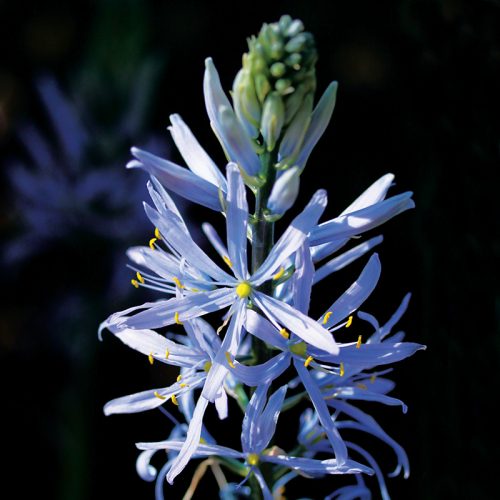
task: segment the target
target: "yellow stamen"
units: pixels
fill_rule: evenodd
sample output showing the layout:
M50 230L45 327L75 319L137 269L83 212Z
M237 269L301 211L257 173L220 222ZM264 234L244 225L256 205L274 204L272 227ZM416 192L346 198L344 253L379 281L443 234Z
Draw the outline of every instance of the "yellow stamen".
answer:
M374 383L376 379L376 375L374 373L370 378L370 383L374 384L372 383Z
M143 284L145 283L145 281L143 277L140 273L141 272L136 272L136 275L139 282Z
M290 335L286 328L282 328L279 332L281 336L288 340Z
M154 391L154 396L159 399L164 400L168 399L167 398L167 397L160 394L156 391Z
M203 368L205 372L207 372L208 373L212 366L212 362L210 361L206 361Z
M251 285L247 282L240 282L236 288L236 294L241 298L246 298L250 295L252 290Z
M258 465L259 461L259 455L255 453L249 453L247 456L247 462L250 466L254 466Z
M342 361L340 364L340 369L339 374L342 378L343 377L345 373L344 364Z
M183 289L185 288L183 284L181 282L177 277L173 277L172 279L175 283L179 289Z
M133 279L131 279L131 283L135 288L139 288L139 282L138 284L137 280Z
M199 292L200 290L196 288L191 288L190 290L193 292Z
M182 376L180 373L177 377L177 382L180 382L181 378L182 380Z
M176 312L174 314L174 320L176 324L180 325L184 324L180 321L179 317L179 313L177 312Z
M353 316L351 316L353 315L349 316L348 320L345 326L347 328L349 328L351 325L353 321Z
M155 228L154 233L155 236L157 240L161 240L162 238L160 232L158 228Z
M359 335L358 338L356 345L356 349L357 348L359 349L361 345L362 341L362 335Z
M175 395L175 394L171 396L171 400L174 405L178 406L179 404Z
M312 356L308 356L304 363L304 366L306 367L310 366L308 365L313 361L313 357Z
M165 355L165 359L168 359L170 355L169 349L166 349Z
M149 247L153 250L155 250L155 244L157 240L157 238L151 238L149 241Z
M231 355L229 351L226 351L225 355L228 363L231 368L235 368L235 366L231 358Z
M363 390L367 390L367 386L363 383L360 383L356 384L356 386L357 387Z
M229 258L228 256L224 256L222 257L225 263L231 268L233 267L233 263L232 262Z
M152 366L154 362L154 358L152 353L151 352L148 356L149 362Z
M284 275L285 271L284 267L282 265L279 270L272 278L274 281L278 280Z
M179 386L182 388L188 387L189 386L185 383L181 383Z
M327 311L329 312L325 313L323 320L323 325L327 323L330 317L333 313L332 311Z

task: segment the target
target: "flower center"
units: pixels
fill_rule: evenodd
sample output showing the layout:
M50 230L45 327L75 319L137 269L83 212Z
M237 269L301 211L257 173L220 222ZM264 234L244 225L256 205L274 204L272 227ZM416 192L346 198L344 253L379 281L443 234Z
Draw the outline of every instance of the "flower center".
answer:
M301 357L305 357L306 356L306 352L307 346L305 342L300 342L289 346L290 351L295 354Z
M239 283L237 287L236 288L236 294L241 298L247 298L250 294L252 290L251 286L248 282L244 281L244 282Z
M259 455L255 453L249 453L247 456L247 463L251 466L257 466L259 462Z

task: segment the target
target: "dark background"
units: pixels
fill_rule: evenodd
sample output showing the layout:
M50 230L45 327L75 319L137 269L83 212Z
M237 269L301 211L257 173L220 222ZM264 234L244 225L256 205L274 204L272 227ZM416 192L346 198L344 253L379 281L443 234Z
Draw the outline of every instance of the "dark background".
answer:
M132 77L131 64L151 54L162 63L146 129L171 144L166 128L169 113L179 112L220 165L224 159L207 122L202 93L203 59L212 55L226 90L240 66L246 38L285 12L301 19L316 38L320 57L317 71L319 92L333 79L340 81L333 121L314 152L304 173L299 207L320 186L329 190L328 216L335 216L375 179L389 171L396 175L395 193L412 189L417 207L383 226L385 240L379 251L384 269L379 287L364 309L385 321L408 290L414 292L410 308L401 323L409 340L426 344L429 348L397 366L392 376L398 384L393 394L409 404L408 414L387 406L374 412L383 427L407 449L412 469L410 479L387 480L393 498L418 499L459 498L494 498L497 421L494 404L498 400L499 318L498 256L500 251L496 178L500 141L498 116L500 5L499 1L291 1L232 3L194 1L132 2L0 2L0 145L2 149L1 231L4 244L23 230L16 204L16 193L8 183L7 159L24 155L15 132L20 121L32 121L50 134L33 89L34 78L45 72L55 75L63 88L69 89L80 71L103 71L102 96L114 97L105 84L107 71L117 82ZM8 465L2 476L15 482L16 498L153 498L153 486L142 482L135 473L135 441L164 439L170 429L161 413L104 417L101 409L106 400L147 388L170 377L109 337L97 342L96 325L112 311L146 300L146 295L133 289L119 296L109 291L112 250L123 253L128 244L142 244L150 226L144 217L144 226L128 242L68 234L65 240L35 253L29 260L4 266L0 323L3 455ZM317 296L317 312L354 279L363 264L359 263L333 277ZM167 498L182 498L193 466L167 492ZM319 495L315 483L304 481L304 490L288 490L288 498ZM223 433L238 447L238 429L224 426ZM58 309L68 294L75 296L78 307ZM280 421L292 433L297 427L291 416ZM379 461L386 472L392 470L393 456ZM385 457L383 444L370 448L375 457ZM206 217L204 211L190 210L191 218ZM337 480L321 483L327 492ZM210 431L218 421L209 413ZM123 176L138 175L123 169Z

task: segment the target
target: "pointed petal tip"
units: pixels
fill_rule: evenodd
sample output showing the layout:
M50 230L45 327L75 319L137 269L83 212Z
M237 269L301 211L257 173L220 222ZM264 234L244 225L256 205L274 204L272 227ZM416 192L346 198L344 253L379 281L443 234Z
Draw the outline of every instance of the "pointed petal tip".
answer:
M136 160L130 160L126 165L126 169L130 169L143 168L143 165L140 161Z

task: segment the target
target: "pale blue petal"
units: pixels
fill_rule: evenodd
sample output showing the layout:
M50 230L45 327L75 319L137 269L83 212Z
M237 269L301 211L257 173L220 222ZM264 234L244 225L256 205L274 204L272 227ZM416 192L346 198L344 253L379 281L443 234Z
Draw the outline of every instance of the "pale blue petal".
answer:
M335 457L339 464L344 464L347 460L348 456L346 446L338 431L336 426L331 417L327 406L320 390L302 362L294 360L294 365L317 413L322 426L326 433L334 451Z
M314 275L314 285L329 275L342 269L368 252L374 247L383 241L383 236L377 236L353 248L334 258L317 270Z
M247 299L238 299L235 305L234 311L229 324L228 328L221 346L207 375L207 380L202 393L204 397L210 401L214 401L219 390L222 386L229 369L229 365L226 356L227 351L234 357L240 344L243 333L243 326L245 322Z
M317 322L285 303L277 300L259 292L255 292L253 296L256 302L263 312L265 314L276 319L281 324L290 332L295 334L307 343L331 354L338 354L339 348L329 331L325 329Z
M382 224L393 217L409 209L414 208L415 204L411 198L412 192L406 192L388 199L376 204L351 213L339 216L316 227L311 231L310 240L310 245L317 245L332 241L351 237L374 228Z
M297 165L302 169L303 169L313 149L323 134L330 121L335 105L337 88L338 86L337 82L332 82L327 88L320 99L311 116L311 122L305 135L301 151L295 163Z
M178 114L174 114L169 117L172 124L169 128L175 143L190 170L200 177L213 184L224 192L226 192L226 180L216 165L199 143L189 128Z
M196 268L200 269L214 279L223 282L234 282L234 278L224 271L212 261L200 247L195 243L193 239L182 230L182 222L174 213L169 211L161 215L145 203L146 213L154 226L158 228L164 240L170 244L185 260Z
M227 197L226 221L228 250L234 273L240 281L248 279L247 260L247 236L248 206L246 197L245 186L237 165L233 163L229 163L227 167L228 190Z
M201 444L199 443L192 457L195 458L199 457L216 455L233 458L244 458L244 455L240 452L222 446L211 444ZM141 450L147 450L158 449L176 451L180 451L184 445L184 441L164 440L166 441L154 442L142 442L136 443L136 447Z
M224 389L221 387L214 401L218 415L220 420L226 419L228 415L228 400L227 395Z
M258 285L271 278L283 262L303 244L308 234L317 223L325 208L327 203L327 195L325 190L318 190L313 196L308 204L305 208L291 223L273 247L263 263L251 279L253 284Z
M318 262L332 254L344 246L349 242L350 238L345 238L343 239L337 239L330 242L312 246L311 249L311 254L313 258L313 262ZM309 242L311 245L311 240L309 237Z
M171 485L175 478L185 467L200 444L201 431L204 414L208 404L208 401L202 396L200 396L196 405L193 417L190 422L186 439L179 453L175 459L167 475L167 480Z
M205 234L213 247L222 258L230 256L226 247L220 238L218 234L211 224L207 223L202 223L202 229Z
M261 166L257 155L253 147L250 137L246 134L244 129L236 117L229 101L222 88L220 81L219 76L211 58L207 58L205 62L206 67L204 79L204 88L205 102L209 118L225 150L228 154L230 159L236 162L251 176L255 176L259 173Z
M179 262L175 257L160 250L153 250L149 247L141 246L129 248L126 253L129 259L136 264L152 271L160 277L173 284L172 277L177 275L179 272Z
M354 485L348 485L340 488L336 490L333 494L326 496L324 500L371 500L372 496L371 491L363 484L356 484Z
M374 474L372 469L352 460L347 460L343 463L339 463L336 459L319 460L315 459L289 456L284 455L272 456L262 455L261 460L267 462L287 467L298 472L304 472L305 474L317 477L327 474L357 474L359 473Z
M220 346L221 342L215 331L210 324L201 318L195 318L191 320L184 322L184 327L190 339L195 339L196 342L204 352L211 359L213 359Z
M157 469L150 464L151 457L155 454L157 450L146 450L140 453L136 461L136 471L140 478L145 481L150 482L154 481L157 476Z
M334 390L337 398L343 398L353 400L360 400L377 402L391 406L401 406L403 413L407 413L407 406L399 399L358 387L339 387Z
M286 211L292 207L296 200L299 192L300 180L300 172L298 167L292 167L283 172L277 179L273 186L267 203L267 207L272 214L283 215Z
M327 311L332 313L325 324L325 328L329 328L335 325L361 306L374 290L378 282L381 272L381 266L378 254L374 253L371 257L356 281L337 299Z
M127 164L127 168L140 168L145 170L150 174L154 176L164 185L182 197L216 211L221 211L221 205L219 197L219 191L216 186L193 173L189 170L157 156L137 148L131 148L132 154L140 161L132 161Z
M242 425L241 440L243 453L256 452L256 442L258 438L258 434L260 430L259 421L260 416L266 404L266 397L270 384L261 384L253 394L247 406ZM257 453L261 451L257 449Z
M230 371L235 377L246 385L253 387L270 383L285 371L289 366L291 357L288 352L282 352L264 363L252 366L247 366L240 363L235 360L234 363L235 367Z
M375 204L385 199L388 190L391 186L394 179L394 174L388 173L383 176L376 181L368 188L351 204L339 215L348 214L357 211Z
M148 181L147 186L148 190L153 201L157 209L160 213L164 213L166 209L169 210L175 214L183 222L184 232L189 233L189 231L185 223L181 214L172 198L161 184L155 176L151 176L151 181Z
M296 309L305 314L308 313L313 283L314 269L308 244L303 244L296 253L296 260L295 265L296 269L292 279L293 297L293 304Z
M288 348L287 340L281 336L275 327L266 319L255 311L248 309L247 312L245 328L250 333L266 343L281 350L286 351Z
M253 470L254 475L256 478L262 491L263 499L264 500L273 500L273 497L271 492L262 474L259 469L255 468Z
M390 319L380 330L380 340L382 340L388 335L389 335L392 329L399 321L406 311L411 297L411 293L407 293L404 298L402 302L396 311ZM372 338L376 336L376 334L373 335Z
M265 408L258 419L259 423L258 424L259 428L258 437L254 442L255 450L249 450L258 453L262 452L269 444L275 433L277 423L281 410L287 389L286 385L280 388L273 394L269 398Z

